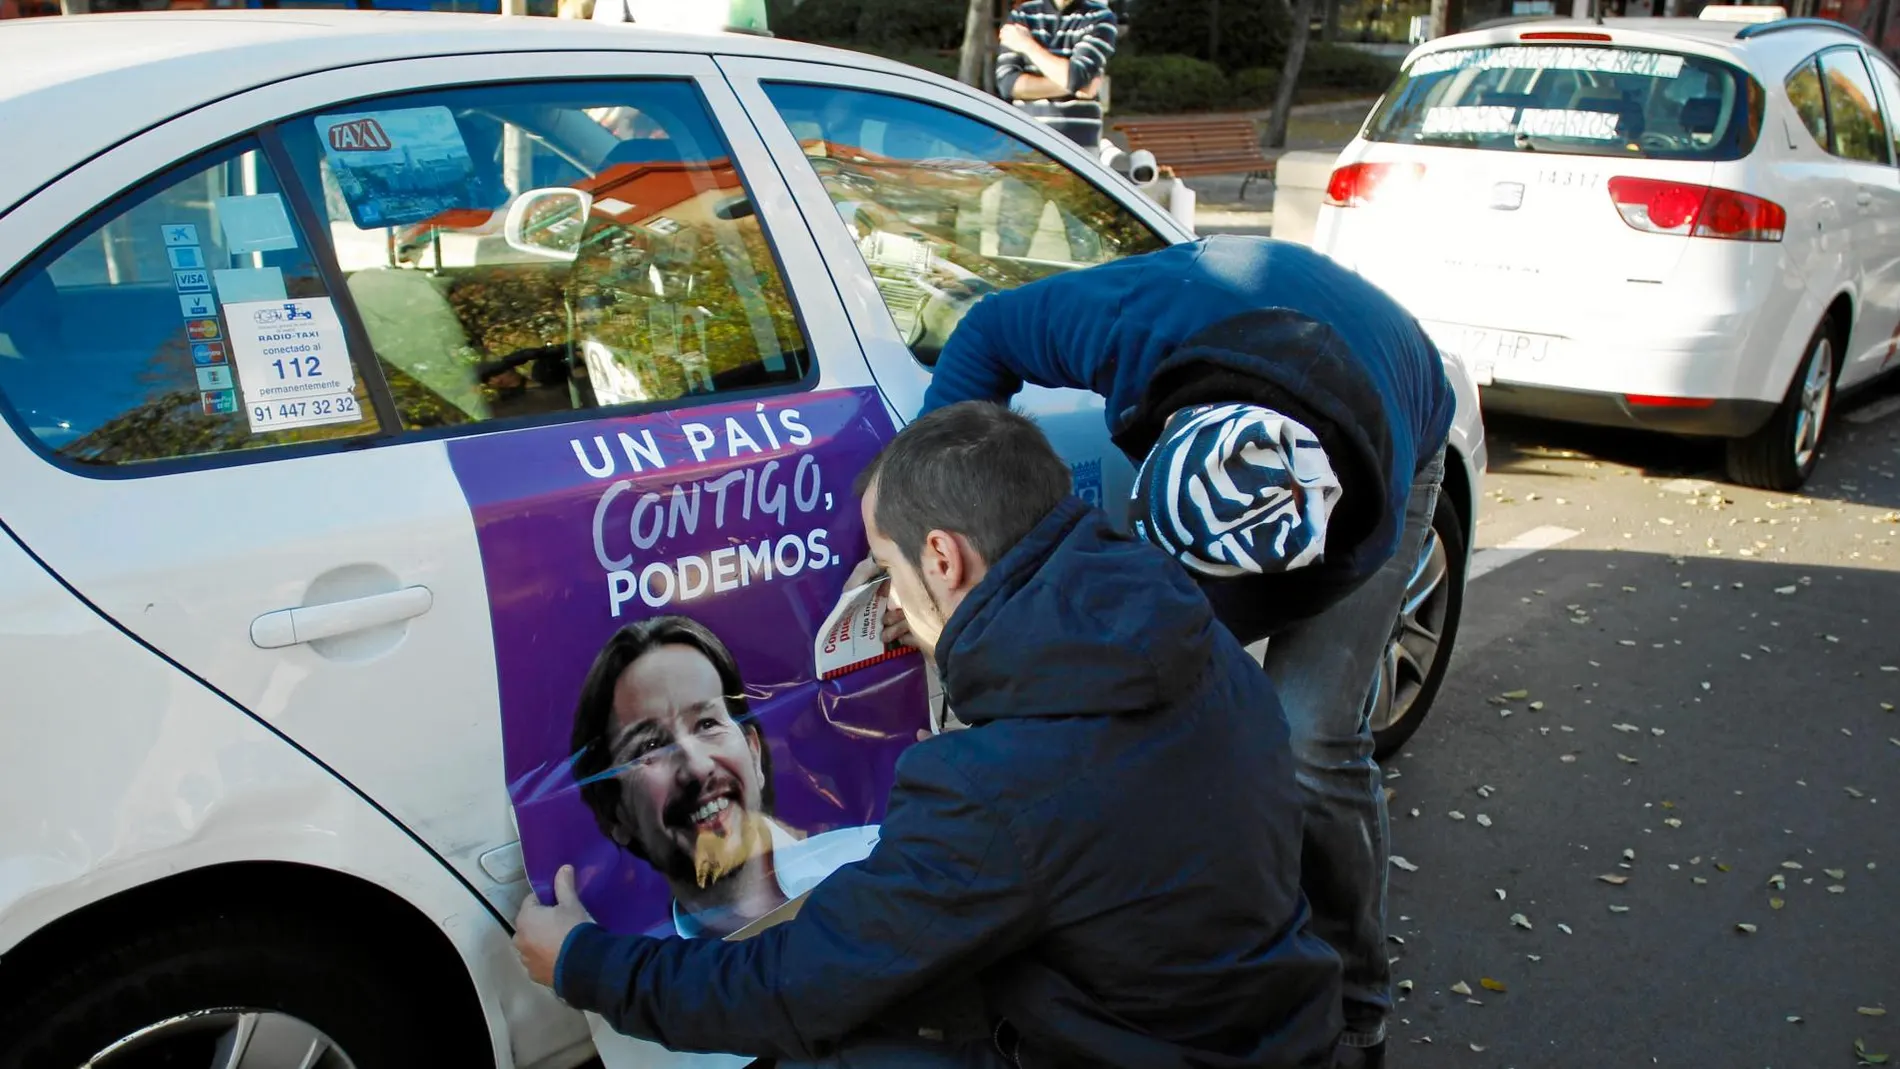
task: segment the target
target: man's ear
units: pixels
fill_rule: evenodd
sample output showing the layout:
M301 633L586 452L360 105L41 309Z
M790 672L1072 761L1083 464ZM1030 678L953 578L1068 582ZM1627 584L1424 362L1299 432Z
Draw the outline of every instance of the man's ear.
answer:
M753 725L748 724L742 730L749 747L756 774L763 783L765 776L765 772L762 751L762 740L760 731Z
M964 557L965 547L960 537L944 530L934 529L926 534L918 563L920 573L946 590L956 591L969 569Z

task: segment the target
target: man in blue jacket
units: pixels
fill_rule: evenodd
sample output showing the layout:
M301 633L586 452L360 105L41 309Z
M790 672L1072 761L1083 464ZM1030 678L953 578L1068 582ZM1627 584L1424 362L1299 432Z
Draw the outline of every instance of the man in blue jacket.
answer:
M1179 560L1200 582L1221 620L1245 643L1271 636L1265 664L1289 720L1305 805L1303 883L1319 931L1344 959L1342 1068L1383 1065L1385 1018L1392 1004L1384 925L1388 821L1365 706L1435 507L1455 400L1439 355L1414 318L1384 292L1308 247L1256 238L1217 236L1046 279L980 300L962 319L940 355L924 410L973 399L1006 401L1025 384L1090 390L1103 396L1110 435L1139 470L1131 512L1135 531Z
M900 433L865 474L862 509L872 550L965 728L922 740L900 758L879 841L865 860L842 867L813 889L797 915L742 942L613 935L588 922L563 868L553 908L529 898L517 921L517 946L531 973L572 1006L601 1013L617 1030L680 1050L721 1051L838 1066L1125 1067L1132 1069L1285 1069L1326 1066L1340 1032L1338 956L1309 930L1299 885L1299 800L1283 721L1271 685L1180 568L1069 493L1069 470L1032 423L1000 406L974 402L931 413Z

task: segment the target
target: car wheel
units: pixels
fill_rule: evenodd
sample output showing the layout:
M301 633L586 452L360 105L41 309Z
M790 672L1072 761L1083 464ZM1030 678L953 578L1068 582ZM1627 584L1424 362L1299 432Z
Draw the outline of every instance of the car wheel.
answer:
M486 1045L439 1034L452 1015L435 985L340 928L305 920L224 914L167 923L156 917L153 928L137 938L82 950L0 1018L0 1068L25 1069L50 1066L110 1069L213 1066L246 1069L385 1069L438 1063L452 1046L458 1058L479 1050L487 1062Z
M1430 709L1446 675L1461 615L1467 564L1465 527L1457 510L1446 494L1440 493L1432 525L1410 577L1391 640L1369 699L1368 716L1375 738L1375 756L1383 761L1411 737Z
M1807 356L1776 413L1765 426L1750 436L1727 442L1727 468L1730 479L1739 484L1769 490L1792 491L1801 487L1815 468L1835 395L1836 356L1828 322L1822 323L1810 341Z

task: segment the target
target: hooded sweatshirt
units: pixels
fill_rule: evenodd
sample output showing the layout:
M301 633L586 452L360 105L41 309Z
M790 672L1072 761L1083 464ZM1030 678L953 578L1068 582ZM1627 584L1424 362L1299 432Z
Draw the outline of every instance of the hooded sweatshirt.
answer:
M620 1031L680 1048L795 1059L824 1055L849 1036L898 1029L935 1035L949 1029L917 1014L933 991L972 993L987 1027L1013 1030L1022 1067L1119 1066L1135 1069L1280 1069L1327 1065L1339 1030L1339 958L1307 928L1308 908L1299 888L1301 819L1285 721L1266 675L1222 625L1184 571L1157 550L1117 533L1100 512L1071 497L998 561L952 614L936 650L948 699L971 728L920 741L900 758L880 841L868 857L829 876L794 918L741 943L616 936L588 924L572 934L557 966L556 991L571 1005L599 1012Z
M1414 317L1382 290L1318 252L1293 243L1233 235L1219 235L1047 278L979 300L956 328L936 364L923 411L970 399L1005 402L1025 384L1090 390L1106 398L1106 423L1115 443L1134 464L1142 462L1171 413L1195 404L1239 402L1263 406L1291 417L1316 433L1341 483L1342 493L1319 566L1261 577L1209 580L1203 584L1225 623L1248 642L1322 610L1357 587L1396 553L1413 479L1446 443L1456 403L1441 357Z

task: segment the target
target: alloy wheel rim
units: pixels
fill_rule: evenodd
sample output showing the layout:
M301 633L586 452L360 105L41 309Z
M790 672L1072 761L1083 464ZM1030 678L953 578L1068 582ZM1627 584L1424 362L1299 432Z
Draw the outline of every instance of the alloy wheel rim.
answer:
M144 1069L157 1066L202 1065L209 1069L355 1069L355 1064L339 1044L315 1026L287 1013L256 1009L222 1008L196 1011L171 1017L137 1030L101 1050L86 1062L81 1069Z
M1373 731L1384 731L1403 721L1414 709L1430 674L1443 652L1443 633L1449 602L1449 556L1436 530L1430 530L1407 584L1393 636L1387 648L1370 702L1369 719Z

